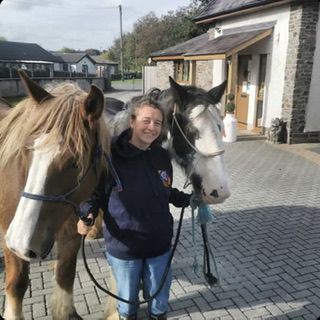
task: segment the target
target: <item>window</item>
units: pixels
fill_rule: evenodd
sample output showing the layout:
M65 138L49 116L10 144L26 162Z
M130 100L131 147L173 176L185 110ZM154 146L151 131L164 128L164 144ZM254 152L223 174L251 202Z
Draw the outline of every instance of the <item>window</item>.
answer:
M176 61L174 61L174 77L176 81L181 82L189 82L190 78L190 61L178 60Z
M84 73L87 77L88 73L88 65L83 64L82 67L82 73Z

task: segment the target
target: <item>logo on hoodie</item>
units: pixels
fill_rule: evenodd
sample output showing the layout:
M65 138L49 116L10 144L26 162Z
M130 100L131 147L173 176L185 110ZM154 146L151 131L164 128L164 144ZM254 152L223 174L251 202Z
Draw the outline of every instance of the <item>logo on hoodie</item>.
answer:
M171 178L167 173L165 170L159 170L158 173L159 173L160 179L165 187L167 187L167 188L171 186Z

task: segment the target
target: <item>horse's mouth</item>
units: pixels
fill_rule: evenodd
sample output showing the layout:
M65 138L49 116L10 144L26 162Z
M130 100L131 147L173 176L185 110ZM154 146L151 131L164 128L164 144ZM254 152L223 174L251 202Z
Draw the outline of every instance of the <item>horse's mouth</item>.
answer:
M201 195L204 202L208 204L214 204L223 203L230 195L230 193L226 192L220 192L217 190L213 190L209 193L211 194L207 194L203 187L201 190Z
M23 260L27 261L27 262L44 260L49 254L51 252L53 245L54 244L50 245L46 251L39 254L38 254L32 250L29 249L24 251L25 252L20 252L20 251L13 248L8 247L10 251Z

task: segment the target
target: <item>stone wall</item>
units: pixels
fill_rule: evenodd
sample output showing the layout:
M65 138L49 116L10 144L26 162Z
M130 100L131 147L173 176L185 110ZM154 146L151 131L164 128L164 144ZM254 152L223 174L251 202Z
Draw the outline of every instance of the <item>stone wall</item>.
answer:
M32 80L36 82L42 87L50 83L60 83L66 81L72 81L77 82L81 89L86 90L84 91L89 91L91 84L94 84L104 91L107 91L111 86L109 79L103 78L37 78ZM0 79L0 97L15 97L24 96L27 94L23 85L20 79L16 78L17 79Z
M291 5L291 12L289 26L289 38L285 77L285 84L282 102L282 117L287 121L288 135L288 143L315 142L320 140L320 132L313 132L304 133L306 110L308 100L311 81L314 54L315 50L317 25L319 10L319 4L318 0L309 0L296 2Z
M213 60L208 60L210 61L196 61L196 78L195 85L205 90L209 90L212 89L213 85Z
M212 60L208 61L196 61L195 66L196 70L195 71L195 85L206 90L210 90L213 86L212 82L213 76L213 61ZM157 81L159 89L163 90L169 88L169 76L174 77L174 65L173 61L158 61L157 64L157 74L158 78Z
M173 66L174 65L173 61L160 61L158 62L157 63L157 68L158 68L157 72L158 80L157 79L158 87L159 89L164 90L169 88L169 76L174 77L174 73Z

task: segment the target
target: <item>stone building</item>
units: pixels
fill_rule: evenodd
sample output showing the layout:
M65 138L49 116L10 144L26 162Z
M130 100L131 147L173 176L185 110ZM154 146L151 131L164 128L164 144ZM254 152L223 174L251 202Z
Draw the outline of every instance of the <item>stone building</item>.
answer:
M237 121L250 130L265 133L274 118L283 118L287 123L288 143L320 142L320 108L318 88L320 81L320 45L319 0L213 0L193 19L196 24L208 24L210 27L208 32L200 36L166 49L152 53L151 57L157 64L158 86L163 89L168 87L168 75L172 76L182 84L192 84L208 90L228 78L227 92L235 93L236 113ZM225 113L222 106L221 114Z

